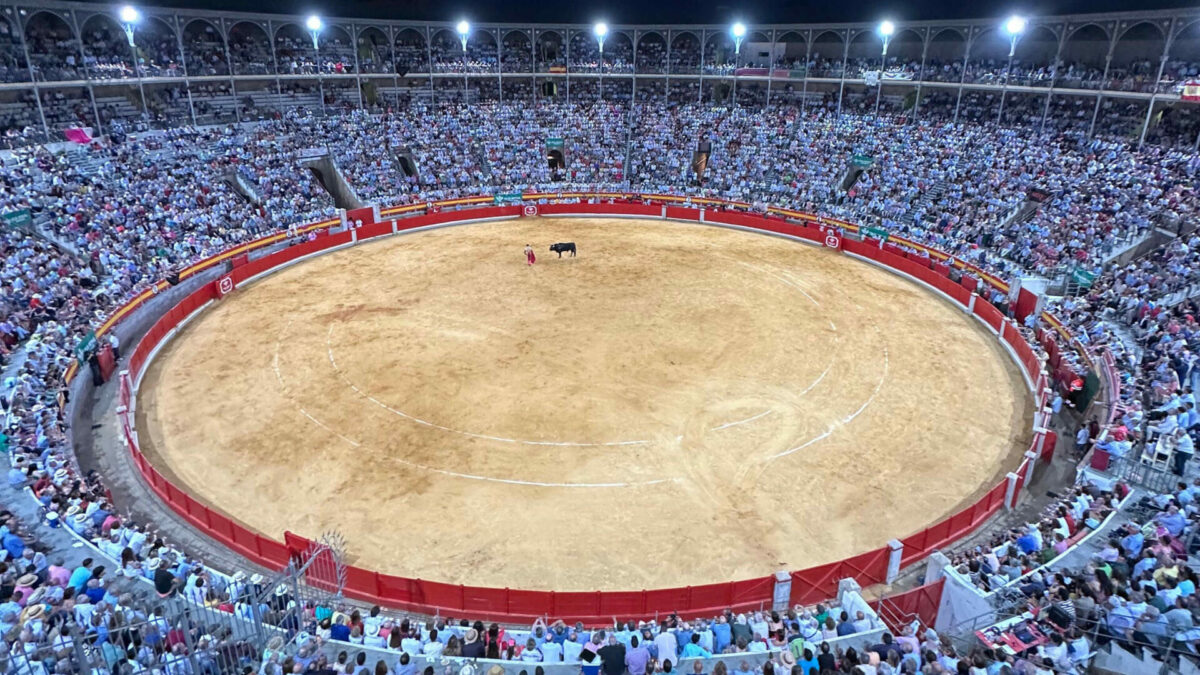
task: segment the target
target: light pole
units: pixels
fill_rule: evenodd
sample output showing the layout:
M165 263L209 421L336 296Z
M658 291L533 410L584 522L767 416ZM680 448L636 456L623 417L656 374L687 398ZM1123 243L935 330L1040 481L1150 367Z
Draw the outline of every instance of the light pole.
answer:
M305 24L310 33L314 50L314 64L318 75L319 93L321 101L321 105L322 117L326 114L323 86L322 67L321 69L319 50L319 35L323 28L323 21L318 15L310 15L306 20Z
M737 72L740 59L740 47L745 37L747 29L744 23L739 21L734 23L731 27L731 34L734 40L735 50L735 56L733 86L733 92L732 97L734 106L738 105L736 97L737 93L736 84L737 86L738 76Z
M602 22L597 22L594 26L594 33L597 39L598 43L600 59L599 69L599 100L603 101L603 84L604 62L604 55L603 50L604 46L604 42L608 32L608 27L606 23Z
M463 54L463 101L465 105L468 101L467 88L467 44L470 31L470 23L464 19L459 21L456 25L456 31L459 36Z
M998 124L1002 122L1002 117L1006 94L1012 75L1012 69L1016 46L1027 25L1027 20L1023 17L1016 15L1012 15L1005 23L1003 27L1009 36L1010 44L1010 48L1008 62L997 119Z
M141 12L131 5L124 5L119 10L118 14L124 30L131 52L135 73L139 86L139 92L142 98L143 112L147 121L149 117L148 108L145 97L139 58L134 37L136 25L141 21Z
M131 48L135 48L134 37L135 26L141 21L141 14L137 9L129 5L125 5L120 8L119 13L119 17L121 21L129 44ZM135 64L136 62L136 53L135 55Z
M880 25L878 30L882 43L882 58L877 85L877 93L875 105L874 117L877 124L881 97L883 74L886 68L886 56L890 40L895 32L895 24L889 20L884 20Z

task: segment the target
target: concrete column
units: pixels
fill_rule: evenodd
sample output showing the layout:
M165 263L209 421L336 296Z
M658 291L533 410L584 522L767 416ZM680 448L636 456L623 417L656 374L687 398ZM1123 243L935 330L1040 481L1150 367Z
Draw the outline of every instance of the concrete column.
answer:
M840 605L844 606L847 604L842 601L843 597L849 593L861 594L862 589L859 583L854 578L847 578L839 580L838 589L838 597Z
M775 573L775 583L772 600L772 609L775 611L786 611L790 606L791 576L787 570L780 570Z
M885 580L885 583L890 584L898 577L900 569L904 545L898 539L893 539L888 542L889 552L889 557Z
M1015 508L1017 496L1018 496L1016 488L1019 477L1016 473L1008 472L1006 479L1007 481L1005 499L1004 503L1005 509L1010 511Z
M939 551L935 550L929 554L923 585L933 584L945 576L945 568L950 565L950 561L946 555Z

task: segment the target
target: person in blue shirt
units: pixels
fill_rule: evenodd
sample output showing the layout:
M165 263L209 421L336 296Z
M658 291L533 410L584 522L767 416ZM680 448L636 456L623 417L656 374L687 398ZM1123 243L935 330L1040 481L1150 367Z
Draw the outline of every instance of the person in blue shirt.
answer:
M1155 521L1164 527L1171 536L1178 537L1182 532L1186 524L1186 520L1180 512L1177 506L1171 505L1166 512L1155 517Z
M684 647L681 654L681 658L711 658L712 653L700 646L700 634L692 633L689 641Z
M723 653L732 643L732 631L725 615L718 617L717 622L712 625L712 630L714 638L714 651L717 653Z
M849 619L847 612L842 611L840 615L840 620L836 627L837 637L841 637L854 634L856 630L853 624Z
M92 578L92 570L93 560L90 558L85 558L77 568L72 573L67 584L76 590L76 592L82 592L86 586L87 581Z
M1134 559L1140 555L1144 545L1144 537L1140 530L1135 525L1130 525L1126 527L1127 534L1120 540L1120 545L1127 558Z
M8 552L10 560L16 560L21 558L25 549L25 544L22 538L16 535L13 531L6 532L0 540L4 549Z
M1021 527L1021 534L1016 541L1017 545L1023 553L1028 554L1035 553L1038 549L1036 538L1030 533L1028 527Z
M796 665L801 669L800 675L817 675L819 672L819 665L817 660L812 652L810 648L805 648L802 654L802 658L798 660Z

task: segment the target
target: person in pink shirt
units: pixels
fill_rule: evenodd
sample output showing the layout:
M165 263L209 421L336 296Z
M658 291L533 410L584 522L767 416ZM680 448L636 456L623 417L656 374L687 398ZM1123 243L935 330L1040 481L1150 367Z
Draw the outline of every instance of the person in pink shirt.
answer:
M54 563L47 568L47 579L50 584L65 588L69 582L70 574L70 570L65 567L65 560L60 557L55 559Z

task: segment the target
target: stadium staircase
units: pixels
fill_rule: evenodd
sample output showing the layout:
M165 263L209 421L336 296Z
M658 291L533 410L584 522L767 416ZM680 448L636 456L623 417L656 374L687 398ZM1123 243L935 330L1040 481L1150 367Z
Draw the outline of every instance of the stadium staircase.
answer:
M935 206L945 195L948 189L948 184L943 180L939 180L935 182L917 198L909 212L912 221L915 225L921 216L935 211Z
M629 106L626 111L626 118L625 122L626 134L625 152L624 156L623 171L624 182L628 185L630 179L630 175L633 131L635 122L634 117L634 106Z

